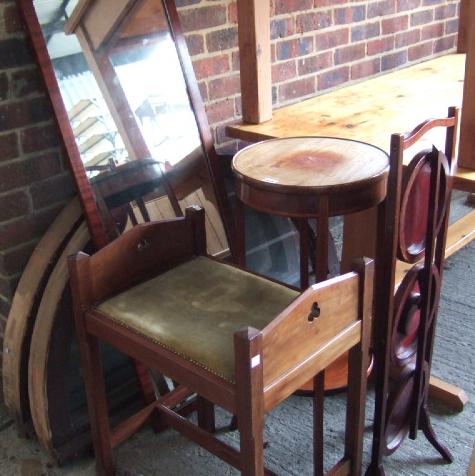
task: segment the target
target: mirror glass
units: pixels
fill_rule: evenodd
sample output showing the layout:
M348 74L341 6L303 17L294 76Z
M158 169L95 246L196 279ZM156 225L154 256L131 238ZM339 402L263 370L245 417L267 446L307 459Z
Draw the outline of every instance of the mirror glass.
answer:
M96 199L109 224L114 226L117 232L138 222L177 216L189 205L200 205L205 208L208 245L208 251L214 255L227 252L228 244L208 171L207 156L203 148L194 110L191 105L180 61L167 18L166 11L161 0L95 0L34 0L33 4L41 27L65 107L87 176L92 184Z

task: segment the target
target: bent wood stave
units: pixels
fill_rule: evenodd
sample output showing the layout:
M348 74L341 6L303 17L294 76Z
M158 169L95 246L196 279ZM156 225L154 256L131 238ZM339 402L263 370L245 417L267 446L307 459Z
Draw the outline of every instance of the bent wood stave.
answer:
M22 430L25 423L29 420L30 414L27 384L27 366L31 333L41 295L60 251L82 217L81 207L78 199L74 198L63 210L43 236L33 252L18 284L9 314L5 330L3 358L3 387L5 404L9 412Z
M45 288L35 323L32 336L28 369L28 389L32 421L39 441L52 457L56 459L55 450L52 443L52 433L48 403L48 377L47 373L53 327L58 316L58 311L63 294L69 282L69 275L67 265L68 256L82 250L91 238L86 223L83 222L68 243L57 262Z

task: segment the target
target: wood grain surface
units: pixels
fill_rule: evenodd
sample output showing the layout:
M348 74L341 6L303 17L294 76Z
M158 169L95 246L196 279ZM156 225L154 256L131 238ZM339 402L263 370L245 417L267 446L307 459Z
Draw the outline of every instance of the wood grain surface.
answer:
M449 106L462 106L466 58L464 54L449 54L368 80L347 86L273 111L273 119L265 123L256 125L241 123L227 127L227 134L232 137L252 142L279 137L304 136L312 135L338 137L358 140L369 143L389 152L390 134L396 132L405 133L428 118L437 117L444 117ZM463 184L465 191L475 191L475 170L467 168L467 164L464 160L457 172L455 179L456 188ZM466 76L469 83L474 83L473 74L471 73ZM466 101L465 109L473 108L472 103Z
M264 186L301 187L313 194L320 191L342 187L364 181L370 181L374 178L378 178L388 171L389 162L387 154L380 149L358 141L319 137L294 137L264 141L246 148L237 153L233 160L233 170L244 177L260 183Z
M452 54L441 57L352 85L297 103L275 110L271 121L259 125L241 124L234 126L228 126L227 131L230 136L254 142L260 140L278 137L288 137L297 135L308 136L312 135L338 137L363 141L388 150L390 142L390 134L396 132L404 133L430 117L445 117L448 106L461 106L464 75L465 55Z
M90 228L93 241L97 248L101 248L109 241L106 230L84 167L64 103L62 99L59 87L43 34L36 14L32 0L19 0L20 10L32 42L35 55L44 80L55 115L62 139L69 161L69 165L73 174L78 193L84 209L85 216ZM82 4L89 4L90 0L84 0Z
M242 114L245 122L258 123L272 119L272 97L271 93L272 87L271 73L270 16L270 3L259 0L239 0L237 4L239 29L240 73L242 99Z
M23 273L16 290L6 325L3 348L3 384L4 400L9 412L20 426L25 423L30 414L28 398L27 379L27 370L25 362L28 357L29 351L28 347L31 329L36 316L37 302L42 292L53 266L59 250L73 229L81 218L82 212L78 198L74 198L62 211L44 235L34 250Z
M36 319L31 342L28 375L28 390L33 423L37 437L42 445L54 459L54 450L50 425L49 411L53 410L48 408L47 388L48 384L47 371L52 332L61 298L69 282L69 274L67 264L67 257L82 250L90 239L87 224L83 222L68 243L57 262L54 269L49 278L48 283L44 291Z

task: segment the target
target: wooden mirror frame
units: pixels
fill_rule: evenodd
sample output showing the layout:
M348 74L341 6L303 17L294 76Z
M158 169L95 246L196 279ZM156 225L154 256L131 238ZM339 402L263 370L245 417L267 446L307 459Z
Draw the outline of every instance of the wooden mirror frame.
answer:
M98 250L106 245L110 240L103 217L98 207L94 192L86 173L62 97L53 66L32 0L19 0L20 9L32 43L33 50L45 83L69 162L79 196L83 206L85 215L94 245ZM171 36L174 42L188 93L191 108L194 114L203 149L210 180L214 190L219 213L221 218L232 255L234 254L234 224L231 206L224 185L224 159L217 154L207 116L195 75L188 49L181 27L174 0L160 0L163 4L168 23Z
M35 342L41 342L41 354L35 354L29 363L34 362L40 374L28 367L28 397L37 403L40 395L40 404L32 405L35 413L32 417L38 439L53 461L64 462L89 445L88 425L72 425L72 415L64 403L69 395L69 388L65 383L67 367L63 365L71 354L72 335L67 276L62 274L62 265L67 256L84 248L89 237L84 223L80 224L80 217L76 217L74 231L54 267L52 275L56 283L41 299L41 308L34 317L35 323L29 323L37 333ZM51 103L83 208L88 227L96 249L103 247L110 242L106 225L98 207L92 186L86 173L63 100L41 28L32 0L18 0L19 5L32 45ZM192 110L194 114L206 161L206 165L215 194L224 229L232 252L234 240L234 226L230 204L224 187L225 159L216 153L205 110L181 28L174 2L170 0L161 0L166 13L171 36L175 43ZM134 406L142 398L136 384L130 386L129 406ZM114 418L122 418L127 410L122 404ZM25 426L29 428L28 415L23 414ZM33 381L36 388L33 398L31 391ZM19 380L26 383L24 374ZM54 350L55 355L50 355L50 350ZM22 354L22 360L29 357ZM54 290L55 297L50 296Z

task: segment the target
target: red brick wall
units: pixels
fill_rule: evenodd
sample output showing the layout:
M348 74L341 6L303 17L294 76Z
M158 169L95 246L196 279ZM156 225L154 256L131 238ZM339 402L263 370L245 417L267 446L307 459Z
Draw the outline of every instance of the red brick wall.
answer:
M457 26L458 0L393 0L371 1L321 0L272 0L272 54L273 98L275 107L320 93L349 81L356 81L449 51L455 46ZM33 248L44 231L73 192L71 180L61 152L54 122L45 93L19 20L15 0L0 0L0 338L15 286ZM210 121L214 126L217 144L225 143L224 125L240 118L239 58L237 46L236 0L176 0Z
M0 6L0 277L0 339L2 336L13 293L22 271L36 243L67 200L74 193L68 170L58 145L59 141L56 128L44 88L22 29L15 1L1 1Z
M275 107L319 94L352 81L357 81L445 53L455 48L458 23L459 0L388 0L376 1L342 0L271 0L271 13L273 102ZM210 121L216 128L216 142L220 144L227 141L224 132L224 125L240 118L240 97L235 0L176 0L193 58L196 72L206 104Z

